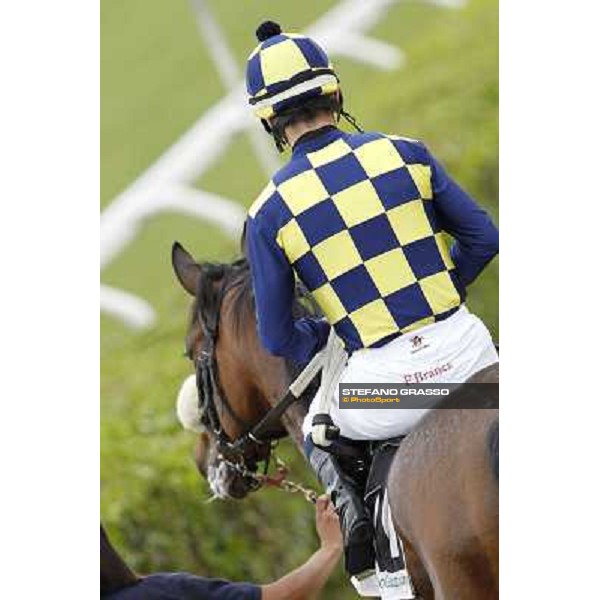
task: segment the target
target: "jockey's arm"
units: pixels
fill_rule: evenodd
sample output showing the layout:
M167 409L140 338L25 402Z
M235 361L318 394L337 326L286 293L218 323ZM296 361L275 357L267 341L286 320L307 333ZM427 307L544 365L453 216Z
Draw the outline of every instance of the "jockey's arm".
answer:
M485 267L499 253L499 235L498 230L487 213L448 175L438 161L431 156L433 197L435 209L443 229L453 237L455 242L451 248L451 255L462 283L466 286L473 282Z
M247 223L246 236L246 250L251 269L255 297L259 337L264 347L272 354L291 359L300 364L308 362L317 351L326 343L329 332L329 325L323 319L306 318L294 319L292 312L295 290L295 280L292 268L282 250L271 236L263 231L255 219L250 218Z

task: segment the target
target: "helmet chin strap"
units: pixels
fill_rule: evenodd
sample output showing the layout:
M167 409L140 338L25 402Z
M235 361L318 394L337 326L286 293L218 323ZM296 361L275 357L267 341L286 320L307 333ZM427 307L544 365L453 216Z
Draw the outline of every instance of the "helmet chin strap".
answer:
M357 132L362 133L364 133L364 131L355 118L349 113L342 109L340 112L340 116L344 118L349 124L355 128Z
M341 89L339 89L338 94L340 105L340 112L338 118L338 123L342 116L356 131L360 133L364 133L364 131L357 121L355 117L354 117L344 109L344 100L343 95Z
M266 132L270 135L272 134L272 129L269 123L266 119L261 119L261 122Z
M261 122L266 132L273 137L276 146L278 151L281 153L283 152L285 148L285 144L284 144L278 139L273 135L273 131L269 123L266 119L261 119Z

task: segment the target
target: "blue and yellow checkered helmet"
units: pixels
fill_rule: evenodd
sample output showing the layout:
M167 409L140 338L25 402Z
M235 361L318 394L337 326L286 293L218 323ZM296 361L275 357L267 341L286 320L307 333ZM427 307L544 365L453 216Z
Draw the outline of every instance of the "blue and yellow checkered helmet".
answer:
M260 26L256 32L260 43L248 58L246 73L246 83L249 101L257 117L266 120L275 116L284 110L299 104L303 101L317 96L335 93L339 88L339 81L325 52L314 40L302 35L282 32L280 26L268 20Z

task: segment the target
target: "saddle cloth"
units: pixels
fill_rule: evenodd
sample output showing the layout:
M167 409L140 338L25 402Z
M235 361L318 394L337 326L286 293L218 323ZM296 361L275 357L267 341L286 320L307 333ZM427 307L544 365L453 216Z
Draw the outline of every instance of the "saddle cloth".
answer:
M431 324L395 339L380 348L368 348L356 351L349 358L340 378L340 383L461 383L482 369L498 361L498 354L487 328L481 320L462 306L456 313L443 321ZM339 409L336 385L334 389L329 405L329 413L333 421L339 428L342 436L355 440L381 440L405 435L411 431L428 410L424 409ZM303 424L303 432L306 437L311 432L312 420L320 404L321 388L312 403Z

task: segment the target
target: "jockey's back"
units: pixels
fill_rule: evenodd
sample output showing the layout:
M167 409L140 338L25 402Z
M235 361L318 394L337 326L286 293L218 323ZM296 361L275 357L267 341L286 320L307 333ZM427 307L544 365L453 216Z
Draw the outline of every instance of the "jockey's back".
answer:
M459 308L465 297L464 283L457 272L442 230L455 233L463 216L461 210L479 210L475 205L461 206L460 198L444 198L450 184L456 186L421 142L379 133L347 133L330 126L303 137L295 144L290 161L276 173L249 211L249 227L267 240L270 254L279 251L311 293L349 351L367 347L377 347L402 334L448 317ZM255 262L260 262L264 244L257 244L250 250L255 252ZM485 213L480 211L479 220L489 221ZM261 276L255 278L255 286L261 286ZM270 323L271 332L278 324Z

